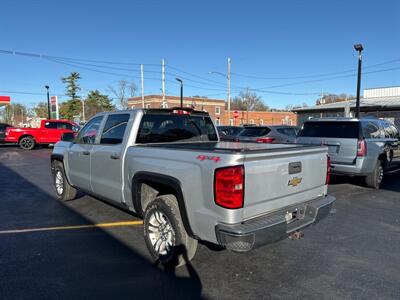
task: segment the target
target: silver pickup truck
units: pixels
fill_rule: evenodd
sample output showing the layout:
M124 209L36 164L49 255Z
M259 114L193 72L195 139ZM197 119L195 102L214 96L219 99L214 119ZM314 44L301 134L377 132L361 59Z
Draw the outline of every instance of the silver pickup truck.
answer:
M57 197L64 201L73 199L78 189L96 197L111 202L144 218L144 238L151 255L166 265L179 265L191 259L195 254L198 240L208 241L234 251L245 252L255 247L282 239L328 215L335 199L327 194L327 186L329 179L329 160L326 147L297 145L220 142L216 129L208 113L184 108L171 109L140 109L97 114L83 127L75 138L70 134L65 134L60 142L55 145L51 158L52 173Z

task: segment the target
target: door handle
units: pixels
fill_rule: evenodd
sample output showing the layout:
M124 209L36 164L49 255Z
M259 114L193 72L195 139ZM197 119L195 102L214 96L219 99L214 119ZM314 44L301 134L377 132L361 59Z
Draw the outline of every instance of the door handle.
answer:
M83 151L82 154L85 155L90 155L90 152L88 151Z
M112 159L120 159L120 155L113 153L115 154L111 154L110 157Z

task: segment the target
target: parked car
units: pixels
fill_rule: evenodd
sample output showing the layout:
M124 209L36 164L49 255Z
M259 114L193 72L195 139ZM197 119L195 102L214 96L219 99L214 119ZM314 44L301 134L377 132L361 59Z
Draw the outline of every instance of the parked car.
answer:
M399 133L398 129L392 124L384 120L370 118L366 119L342 118L327 118L323 119L312 119L304 123L303 127L296 142L304 144L322 144L328 146L332 164L332 173L344 175L359 176L364 176L368 186L378 189L384 176L384 171L399 167L400 160Z
M270 143L292 143L295 141L297 133L299 130L299 128L295 126L278 125L264 126L256 126L245 126L243 130L236 136L236 141L247 142Z
M41 144L43 145L54 144L60 140L63 133L68 132L72 133L77 131L79 127L74 123L68 120L42 120L39 128L16 128L12 127L6 129L5 136L5 143L18 143L20 147L25 150L32 150L36 145Z
M243 127L239 126L217 126L217 128L219 135L220 139L224 141L234 141L236 136L243 130Z
M0 123L0 143L4 143L5 141L5 133L7 128L11 127L13 126L6 123Z
M74 199L78 189L134 212L144 218L144 238L149 251L153 257L166 265L182 264L194 257L199 239L223 246L231 250L241 252L284 238L328 215L335 199L327 194L327 184L329 180L329 164L326 146L282 145L219 142L216 130L208 113L185 108L171 109L136 109L124 111L101 113L92 118L80 131L75 140L71 133L63 134L63 140L55 145L50 159L56 194L61 201Z

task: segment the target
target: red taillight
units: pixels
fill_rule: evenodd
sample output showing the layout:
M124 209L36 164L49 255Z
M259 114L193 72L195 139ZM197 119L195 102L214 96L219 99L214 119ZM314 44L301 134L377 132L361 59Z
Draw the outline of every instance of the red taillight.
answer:
M244 189L244 166L233 166L235 167L220 168L215 171L214 193L215 203L219 206L230 209L235 209L243 207Z
M188 115L191 113L187 111L182 109L176 109L178 110L173 110L172 112L173 114L184 115Z
M358 157L362 157L366 156L367 152L366 144L365 140L359 140L358 142L357 151L357 155Z
M272 142L276 139L275 138L267 137L265 138L258 138L257 137L256 142L261 143L274 143Z
M329 156L327 156L327 166L326 179L326 183L324 184L328 185L330 182L331 166L331 161Z

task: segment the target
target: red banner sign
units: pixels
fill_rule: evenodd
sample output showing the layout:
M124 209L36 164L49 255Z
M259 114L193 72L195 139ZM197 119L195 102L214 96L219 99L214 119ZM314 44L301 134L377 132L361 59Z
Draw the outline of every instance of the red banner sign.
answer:
M0 96L0 104L10 104L10 96Z

